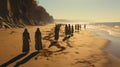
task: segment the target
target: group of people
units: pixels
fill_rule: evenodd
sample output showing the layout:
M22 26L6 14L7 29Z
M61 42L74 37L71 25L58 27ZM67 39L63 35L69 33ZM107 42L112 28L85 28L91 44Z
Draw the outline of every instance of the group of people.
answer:
M22 52L29 52L30 48L30 41L31 41L29 32L28 32L27 28L26 28L23 33L23 47ZM39 28L38 27L35 33L35 49L38 51L42 49L42 38L41 33Z
M82 29L82 25L80 24L75 24L75 30L80 31ZM83 25L84 29L86 29L86 24Z
M80 31L81 29L81 24L75 24L75 30Z
M74 25L66 24L65 25L65 33L66 37L69 37L74 35L74 31L80 31L82 27L81 24L75 24L75 28ZM55 35L54 40L58 41L57 40L59 39L59 35L60 27L63 25L61 24L56 24L55 26L54 33ZM84 24L84 29L86 29L86 24Z
M22 52L29 52L30 48L30 44L29 44L31 40L30 37L30 35L27 29L28 28L26 28L23 33L23 48ZM73 25L67 24L65 26L65 33L66 37L70 37L73 36L74 32L74 29L79 31L81 29L81 25L80 24L76 24L75 27L75 29ZM35 33L35 49L38 51L42 49L43 49L42 44L42 36L39 28L38 27ZM59 38L60 27L63 25L59 24L56 24L54 30L54 39L56 42ZM84 25L85 30L86 29L86 25Z
M54 30L55 35L54 36L54 40L56 40L56 42L59 38L59 33L61 25L62 24L56 24Z
M68 26L66 23L65 28L65 33L66 37L71 36L73 36L74 30L74 26L72 24L72 27L69 23Z
M65 34L66 36L70 35L68 36L73 36L74 31L78 31L79 32L82 28L81 24L75 24L75 28L74 29L74 25L72 25L68 24L68 26L66 23L65 28ZM86 24L84 24L84 29L86 29Z

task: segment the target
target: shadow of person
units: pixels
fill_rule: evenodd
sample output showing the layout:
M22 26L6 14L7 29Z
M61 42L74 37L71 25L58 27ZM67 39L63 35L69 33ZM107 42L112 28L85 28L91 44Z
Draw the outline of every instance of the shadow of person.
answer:
M53 47L51 46L55 46L61 50L54 51L56 52L60 52L65 50L66 48L60 45L58 41L55 41L51 42L51 43L48 48Z
M71 37L72 36L68 36L64 37L62 41L65 41Z
M62 46L58 47L61 49L54 52L61 52L65 50L66 48Z
M47 47L49 48L53 46L58 42L56 41L55 41L51 42L51 44Z
M30 54L30 55L26 57L22 60L16 63L17 64L13 67L18 67L23 64L24 64L30 60L31 59L38 54L40 53L37 51Z
M57 42L55 46L61 50L54 51L56 52L60 52L65 50L66 48L63 46L62 46L58 43Z
M20 54L15 57L11 59L5 63L1 65L0 66L1 67L6 67L10 64L11 64L16 61L27 55L28 53L27 52L25 53Z

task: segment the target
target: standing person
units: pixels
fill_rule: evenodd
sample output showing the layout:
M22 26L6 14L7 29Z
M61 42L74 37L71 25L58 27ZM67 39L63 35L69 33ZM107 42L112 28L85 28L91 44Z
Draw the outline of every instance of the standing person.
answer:
M65 34L67 37L68 33L68 28L66 23L65 28Z
M86 29L86 24L84 24L84 29Z
M54 40L58 40L59 38L59 33L60 27L61 26L57 25L55 27L54 34L55 32L55 36Z
M2 28L2 23L3 21L1 17L0 18L0 28Z
M71 27L69 23L68 30L68 34L71 35Z
M72 32L72 37L74 33L74 26L72 24L72 30L71 28Z
M30 49L30 43L29 45L30 40L30 36L28 30L26 28L23 33L23 47L22 52L28 53Z
M77 30L77 24L75 24L75 30Z
M79 25L80 27L80 31L82 27L81 28L81 24Z
M35 33L35 49L39 51L39 50L43 49L42 46L42 38L41 33L39 28L38 27Z
M80 29L80 28L79 24L77 25L78 27L78 33Z
M0 28L2 28L2 22L0 20Z

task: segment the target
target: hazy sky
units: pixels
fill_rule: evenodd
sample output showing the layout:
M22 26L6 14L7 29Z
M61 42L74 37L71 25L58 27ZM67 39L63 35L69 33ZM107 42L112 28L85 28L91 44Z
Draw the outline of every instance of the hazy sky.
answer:
M38 0L40 5L42 5L47 11L49 13L55 18L60 19L68 19L73 20L73 19L89 21L98 22L119 22L120 20L120 0Z

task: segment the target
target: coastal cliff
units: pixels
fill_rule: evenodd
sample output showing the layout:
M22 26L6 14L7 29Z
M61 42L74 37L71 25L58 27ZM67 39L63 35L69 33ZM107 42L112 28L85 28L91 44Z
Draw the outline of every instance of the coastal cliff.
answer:
M42 6L38 6L37 3L37 1L35 0L0 0L0 18L1 22L4 22L11 27L24 27L26 25L38 25L43 24L50 23L54 21L52 16L50 15L49 14Z

